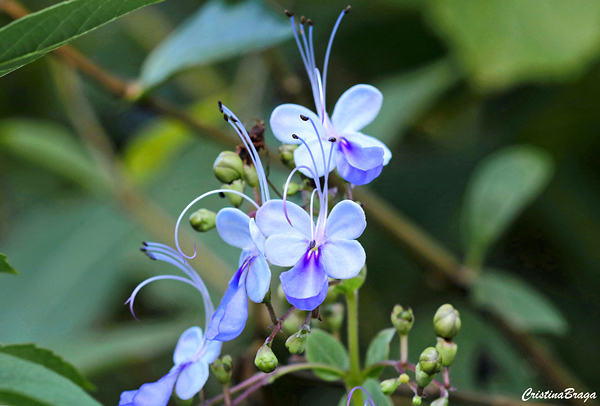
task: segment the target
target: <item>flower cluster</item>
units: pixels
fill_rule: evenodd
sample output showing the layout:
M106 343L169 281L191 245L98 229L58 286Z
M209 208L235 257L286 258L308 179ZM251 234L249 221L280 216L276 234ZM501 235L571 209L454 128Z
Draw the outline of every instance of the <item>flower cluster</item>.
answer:
M365 214L361 206L354 201L337 197L337 188L329 188L330 175L336 168L339 176L349 183L359 185L368 183L378 176L391 157L390 151L384 144L360 131L376 117L382 102L382 94L370 85L355 85L341 96L330 119L325 110L325 90L327 67L333 39L347 8L339 15L328 45L322 76L316 67L312 39L313 23L302 18L299 30L289 12L295 37L311 83L317 114L302 106L287 104L276 107L271 116L270 123L273 134L284 143L300 145L293 153L295 167L288 176L281 199L272 199L266 174L258 150L263 146L260 129L248 132L233 112L219 101L219 108L225 119L234 129L242 142L237 152L223 152L215 163L215 174L225 185L221 188L207 192L190 202L180 215L175 226L175 240L176 250L157 243L147 243L143 249L150 258L168 262L182 270L187 277L164 275L151 278L141 283L134 291L129 301L131 307L140 288L153 281L163 279L179 280L197 288L203 296L207 323L204 336L200 327L193 327L183 332L175 351L173 369L156 383L142 385L139 390L123 392L119 406L166 405L174 387L179 399L190 399L203 387L208 375L208 365L218 358L222 342L234 339L243 331L248 315L248 299L256 303L268 302L271 279L270 265L291 268L280 274L279 279L288 302L299 310L312 311L324 302L331 280L356 277L365 264L366 253L358 240L366 226ZM193 213L191 221L195 229L206 232L215 226L222 241L241 249L237 270L233 275L219 306L215 311L203 281L186 261L196 256L183 254L178 237L178 231L189 210L202 199L215 194L226 194L236 208L223 208L215 215L205 210ZM293 176L303 176L302 203L291 202L289 198ZM252 207L248 214L239 208L245 199ZM254 199L243 193L247 184L254 189ZM308 36L304 25L308 23Z

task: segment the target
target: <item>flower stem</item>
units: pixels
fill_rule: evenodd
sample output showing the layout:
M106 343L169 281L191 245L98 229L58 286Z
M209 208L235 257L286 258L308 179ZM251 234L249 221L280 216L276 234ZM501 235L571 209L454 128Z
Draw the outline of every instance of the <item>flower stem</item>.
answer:
M400 361L403 365L407 363L408 359L408 335L401 335L400 338L400 352L401 356Z
M350 374L346 383L349 388L360 385L361 383L360 359L359 354L358 319L358 290L352 292L348 292L346 295L348 311L348 317L347 321L348 329L348 346L350 358ZM361 406L362 404L360 395L354 398L354 404L357 406Z

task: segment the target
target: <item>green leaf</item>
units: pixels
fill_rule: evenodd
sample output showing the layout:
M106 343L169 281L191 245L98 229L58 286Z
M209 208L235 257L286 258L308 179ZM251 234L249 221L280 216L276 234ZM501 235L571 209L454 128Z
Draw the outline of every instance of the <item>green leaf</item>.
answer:
M206 4L178 28L160 45L149 55L142 68L140 79L142 87L146 89L156 86L181 70L200 65L211 63L244 53L272 46L292 36L292 30L289 22L276 16L258 1L249 0L233 5L227 5L220 1L215 0Z
M555 0L495 0L475 1L453 0L427 0L430 20L452 49L460 65L470 76L471 81L478 87L485 90L498 90L524 81L565 80L584 71L596 59L600 45L600 2L592 0L575 0L571 1Z
M71 406L75 405L82 406L102 406L70 380L40 365L8 354L0 353L0 402L8 403L14 406Z
M17 20L0 29L0 77L39 58L49 52L85 34L134 10L147 5L157 3L163 0L69 0L57 4Z
M372 378L368 378L363 384L363 386L371 396L377 406L394 406L392 401L390 397L384 395L381 390L379 381Z
M334 366L346 371L350 364L348 353L342 344L330 334L318 329L313 329L310 334L307 340L306 355L308 362L320 363ZM339 379L339 376L328 372L318 370L314 370L315 374L322 379L328 381L334 381Z
M516 146L507 148L495 153L487 158L476 168L468 186L462 212L462 224L463 238L467 254L466 263L476 268L481 267L485 254L491 244L495 242L522 210L543 191L550 180L553 172L553 162L551 157L548 153L541 149L529 146Z
M388 360L390 349L390 343L396 332L396 328L389 328L381 331L375 336L368 347L365 364L367 367L381 361ZM371 377L378 377L383 371L385 367L380 367L373 370L369 375Z
M1 253L0 254L0 273L3 273L18 274L18 271L11 266L7 261L7 256Z
M333 291L338 293L345 294L353 293L362 287L366 278L367 272L367 268L365 264L361 270L358 275L354 277L349 279L341 280L339 284L334 285Z
M102 194L107 192L109 187L109 180L105 177L87 152L71 133L62 127L50 122L23 120L8 120L0 122L0 149L33 163L73 181L88 190Z
M384 96L382 108L376 119L367 128L364 132L379 139L391 148L398 141L402 132L417 119L430 109L438 98L458 81L460 77L452 67L448 60L444 59L409 73L404 73L398 76L385 80L377 85Z
M568 325L558 309L542 294L535 288L517 276L509 274L503 271L486 269L476 281L471 290L471 299L478 307L491 311L519 331L537 333L548 333L561 335L566 332Z
M76 384L86 390L93 390L95 386L82 375L74 367L59 356L55 354L50 350L36 347L34 344L15 344L4 346L0 345L0 353L4 353L10 355L41 365L69 379Z

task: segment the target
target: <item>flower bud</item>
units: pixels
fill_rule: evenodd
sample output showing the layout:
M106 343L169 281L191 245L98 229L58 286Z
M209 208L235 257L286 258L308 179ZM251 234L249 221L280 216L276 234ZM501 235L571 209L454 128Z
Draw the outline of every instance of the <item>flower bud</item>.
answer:
M289 196L293 196L299 191L300 187L297 183L291 182L288 185L287 191L287 195Z
M422 371L428 375L434 375L441 370L441 358L437 350L433 347L428 347L422 352L420 356L418 365L420 365ZM424 384L420 386L425 386Z
M405 373L404 373L400 375L399 378L401 384L405 384L409 382L410 381L410 377Z
M223 190L224 189L234 190L241 193L244 193L245 183L241 180L234 180L231 184L227 185L227 184L222 185ZM244 198L239 195L232 193L226 193L227 197L230 201L233 206L238 207L242 204Z
M380 387L384 395L389 396L393 394L397 388L399 386L400 382L398 378L394 378L396 379L389 379L385 380L380 383Z
M430 384L434 377L434 375L430 375L424 372L421 367L420 363L416 365L415 372L415 382L416 380L418 386L423 387L423 388Z
M420 396L416 395L415 395L412 400L413 405L416 406L420 406L422 402L422 398Z
M260 183L258 175L256 169L253 165L244 165L243 169L244 171L244 179L249 186L253 188L258 187Z
M330 331L334 333L339 332L344 320L344 315L345 311L344 306L340 303L334 303L323 306L320 311L320 315L322 319L322 328Z
M229 151L222 151L215 161L213 166L213 170L217 179L221 182L228 184L236 180L241 179L244 174L244 166L242 160L235 152Z
M454 309L452 305L448 304L443 304L437 311L434 317L434 327L437 335L448 340L451 339L459 332L461 325L460 315L458 311Z
M263 372L269 373L275 370L278 364L278 360L270 347L265 343L258 351L255 358L254 362L257 368Z
M226 355L221 359L217 358L214 363L210 365L212 371L219 382L223 385L228 384L230 381L232 373L232 359L230 355Z
M452 363L456 355L457 351L457 346L452 339L448 341L441 337L437 337L436 349L440 355L442 360L442 366L449 367Z
M436 401L431 402L430 406L448 406L449 403L448 398L449 397L441 397L435 400Z
M284 144L279 147L279 157L282 163L286 166L290 168L295 168L294 156L293 154L294 150L298 147L298 145L290 144Z
M306 342L308 337L310 333L310 328L308 325L303 327L287 339L285 344L291 354L300 354L305 351L306 346Z
M395 305L391 314L391 320L399 335L408 335L413 325L414 321L414 317L413 312L411 308L404 310L401 305Z
M191 214L189 220L191 225L195 230L199 232L203 232L208 231L216 227L216 213L206 209L200 209L195 212Z

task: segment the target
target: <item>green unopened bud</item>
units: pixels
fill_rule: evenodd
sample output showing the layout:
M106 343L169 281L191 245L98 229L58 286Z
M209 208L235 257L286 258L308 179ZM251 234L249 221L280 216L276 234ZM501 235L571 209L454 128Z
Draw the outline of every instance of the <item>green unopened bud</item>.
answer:
M399 378L401 384L405 384L409 382L410 381L410 377L405 373L404 373L400 375Z
M244 174L244 166L242 160L235 152L229 151L222 151L215 161L213 166L213 170L217 179L221 182L228 184L236 180L241 179Z
M320 315L322 320L322 328L330 331L333 333L339 332L344 320L344 312L345 314L344 306L340 303L334 303L323 306L320 311Z
M216 213L206 209L200 209L195 212L191 214L189 220L191 225L195 230L199 232L203 232L208 231L216 227Z
M449 367L452 363L456 355L457 351L457 344L452 340L447 340L441 337L437 337L436 349L440 355L442 359L442 366Z
M310 333L310 326L303 326L302 328L287 339L285 344L291 354L299 354L303 353L306 347L306 342L308 337Z
M278 360L270 347L265 343L258 351L255 358L254 362L257 368L263 372L269 373L275 370L278 364Z
M413 325L414 321L414 317L413 312L411 308L405 309L400 305L395 305L391 314L391 320L399 335L408 335Z
M441 397L430 403L431 406L448 406L449 403L448 398L449 397Z
M434 375L430 375L424 372L421 367L419 362L416 367L415 370L415 380L419 386L424 388L425 387L430 384L434 377Z
M291 182L288 185L287 191L287 195L289 196L293 196L299 191L300 187L297 183Z
M299 146L294 144L284 144L279 147L279 157L282 163L286 166L290 168L295 168L294 158L293 151Z
M254 188L259 186L259 178L256 169L253 165L244 165L243 169L244 171L244 179L250 187Z
M238 192L243 193L244 191L245 185L244 181L240 180L234 180L231 184L227 185L227 184L222 185L222 189L234 190ZM230 201L233 206L238 207L243 203L243 197L237 194L233 193L225 193L227 197Z
M459 312L450 304L443 304L437 311L434 317L434 327L437 335L448 340L453 338L459 331L461 326L461 321Z
M219 358L212 364L210 366L211 369L218 381L223 385L228 384L230 381L232 373L232 359L230 355L226 355L220 359Z
M420 356L418 365L420 365L422 371L429 375L434 375L441 370L441 358L437 350L433 347L428 347L422 352ZM420 386L425 386L424 384Z
M415 395L412 400L413 405L416 406L420 406L422 402L422 398L419 396Z
M380 387L384 395L389 396L393 394L397 388L399 386L400 382L398 378L394 378L396 379L389 379L385 380L380 383Z

